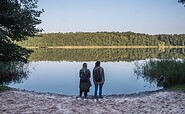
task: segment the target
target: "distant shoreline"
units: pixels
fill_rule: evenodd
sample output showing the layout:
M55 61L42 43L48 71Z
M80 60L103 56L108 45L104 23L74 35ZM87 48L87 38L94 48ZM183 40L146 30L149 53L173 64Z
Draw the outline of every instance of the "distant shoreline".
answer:
M185 48L185 46L45 46L41 47L37 46L26 46L25 48L31 49L40 48L47 48L62 49L91 49L106 48L116 49L123 48L134 48L132 49L136 48L134 49L141 48L162 48L160 49L169 48Z

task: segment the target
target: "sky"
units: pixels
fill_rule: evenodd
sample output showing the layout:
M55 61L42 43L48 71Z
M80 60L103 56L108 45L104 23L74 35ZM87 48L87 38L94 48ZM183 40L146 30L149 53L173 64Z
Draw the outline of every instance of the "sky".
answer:
M53 33L63 32L61 33L70 32L94 32L101 31L114 32L112 31L118 32L122 32L131 31L136 33L155 34L185 34L185 8L182 4L178 3L178 0L39 0L38 5L38 9L44 9L45 11L41 16L42 24L39 25L38 28L43 28L45 33L50 33L55 32Z

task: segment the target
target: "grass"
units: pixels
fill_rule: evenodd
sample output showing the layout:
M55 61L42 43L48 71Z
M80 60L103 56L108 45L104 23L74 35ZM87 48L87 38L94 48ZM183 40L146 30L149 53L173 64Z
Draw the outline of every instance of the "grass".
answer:
M185 91L185 83L181 84L173 85L168 89L175 90L180 90Z
M10 89L9 87L5 86L0 86L0 92L6 91Z
M185 83L185 60L166 59L162 60L151 60L142 65L137 68L138 70L138 74L142 74L145 76L143 76L144 78L149 80L154 81L157 79L159 79L160 76L163 75L165 79L165 85L166 87L170 87L174 85L178 85L184 83Z

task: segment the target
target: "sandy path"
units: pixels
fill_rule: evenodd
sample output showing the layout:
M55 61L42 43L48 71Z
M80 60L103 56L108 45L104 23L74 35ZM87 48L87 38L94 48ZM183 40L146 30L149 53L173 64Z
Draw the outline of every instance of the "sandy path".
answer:
M128 95L118 95L106 96L102 99L97 100L90 98L86 99L76 98L76 96L68 96L57 94L38 93L34 92L23 91L13 90L12 90L0 93L0 114L33 114L31 113L38 114L73 114L77 113L90 114L115 114L132 113L137 114L141 113L160 114L168 113L175 114L185 114L185 92L177 91L162 91L154 92L146 93L148 92L138 94Z

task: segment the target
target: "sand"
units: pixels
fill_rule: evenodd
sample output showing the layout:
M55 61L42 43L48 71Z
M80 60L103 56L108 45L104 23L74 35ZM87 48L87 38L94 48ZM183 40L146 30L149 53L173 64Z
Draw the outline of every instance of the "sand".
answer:
M145 113L152 114L165 114L163 113L172 114L185 114L185 92L181 91L162 90L153 92L146 92L127 95L108 95L101 99L95 99L91 96L88 96L88 98L79 98L76 96L69 96L60 94L46 93L41 93L28 91L18 90L8 90L10 91L0 92L0 114L124 114L131 114L129 113L137 114L141 114Z

